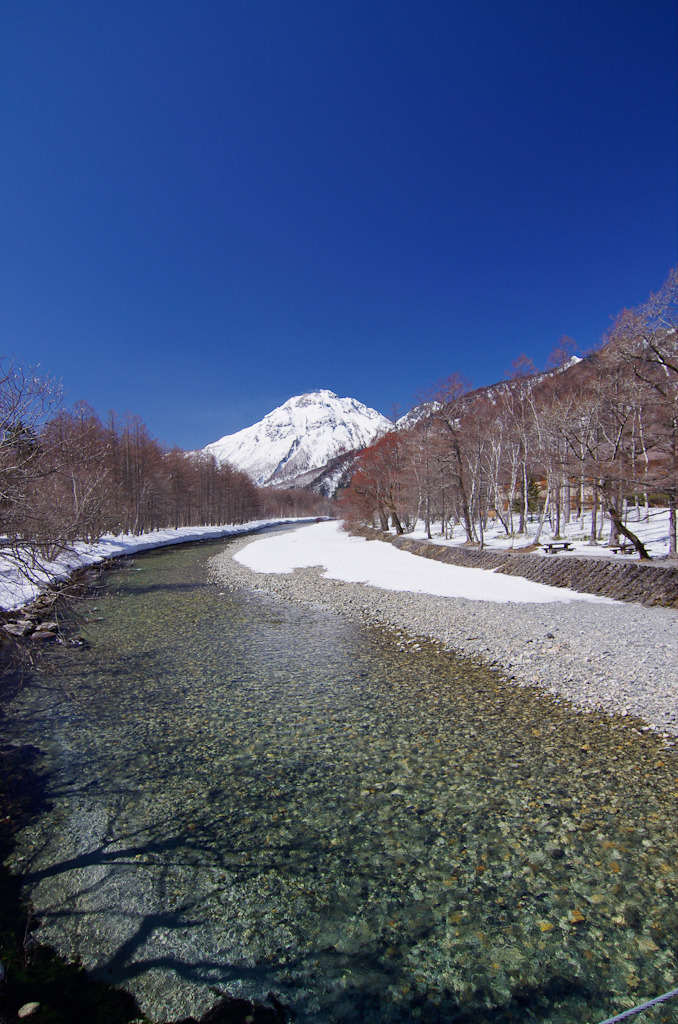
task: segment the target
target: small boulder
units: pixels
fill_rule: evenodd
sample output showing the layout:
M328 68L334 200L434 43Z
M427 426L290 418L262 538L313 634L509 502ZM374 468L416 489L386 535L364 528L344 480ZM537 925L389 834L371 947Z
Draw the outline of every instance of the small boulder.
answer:
M49 642L57 640L57 633L53 631L36 629L31 635L30 638L31 642Z
M56 640L56 636L58 632L58 624L56 623L45 622L38 625L31 636L31 640L45 641Z
M23 637L32 632L34 628L34 624L29 619L23 619L12 622L8 622L3 625L3 630L7 633L13 636Z

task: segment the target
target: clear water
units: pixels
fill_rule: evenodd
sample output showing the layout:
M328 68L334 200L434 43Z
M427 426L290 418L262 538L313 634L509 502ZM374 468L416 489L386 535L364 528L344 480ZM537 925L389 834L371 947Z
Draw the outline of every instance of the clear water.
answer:
M91 650L52 650L50 676L33 679L18 701L14 735L41 749L52 808L22 833L15 861L43 922L41 936L101 975L134 991L146 1013L158 1021L205 1010L215 999L210 989L263 998L272 990L299 1021L595 1022L678 985L677 839L678 767L675 755L625 721L574 713L430 643L405 651L390 633L250 593L227 592L210 581L207 561L224 543L152 553L111 575L108 589L85 606ZM635 1020L678 1022L678 999Z

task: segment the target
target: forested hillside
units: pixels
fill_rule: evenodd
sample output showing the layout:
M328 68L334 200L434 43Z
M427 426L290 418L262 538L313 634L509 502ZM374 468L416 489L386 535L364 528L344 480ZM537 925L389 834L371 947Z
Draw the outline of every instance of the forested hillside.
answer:
M662 288L641 307L621 312L598 350L580 360L572 359L574 344L564 337L552 355L547 372L539 373L526 356L519 356L504 383L475 391L456 373L441 383L433 400L407 422L361 453L351 484L343 496L344 515L355 522L406 531L418 518L425 520L430 537L431 523L462 523L469 541L482 545L484 524L498 517L507 534L523 534L528 516L538 516L540 524L549 516L556 537L573 513L592 509L592 539L596 537L598 516L608 514L614 535L625 534L645 558L643 546L629 529L623 513L628 504L659 502L669 507L671 516L669 554L676 555L676 505L678 484L678 273L674 268Z

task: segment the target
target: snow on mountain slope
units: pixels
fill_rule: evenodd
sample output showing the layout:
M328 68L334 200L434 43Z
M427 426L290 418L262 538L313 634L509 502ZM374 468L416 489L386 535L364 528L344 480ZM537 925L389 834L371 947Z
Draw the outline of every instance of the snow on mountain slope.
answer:
M319 390L292 398L253 425L207 445L202 451L245 472L259 485L272 484L282 485L291 483L300 475L324 466L340 453L366 447L392 427L390 421L376 411L351 398L339 398L330 390Z

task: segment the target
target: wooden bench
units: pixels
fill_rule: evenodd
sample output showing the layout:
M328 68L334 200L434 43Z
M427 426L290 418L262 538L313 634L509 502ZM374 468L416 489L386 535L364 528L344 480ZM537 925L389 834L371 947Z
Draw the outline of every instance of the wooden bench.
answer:
M548 554L555 554L561 551L569 551L573 549L573 545L571 543L566 541L562 542L552 542L542 545L543 550Z
M627 553L633 553L635 550L634 546L628 541L623 541L619 545L611 547L610 550L614 553L626 554Z

